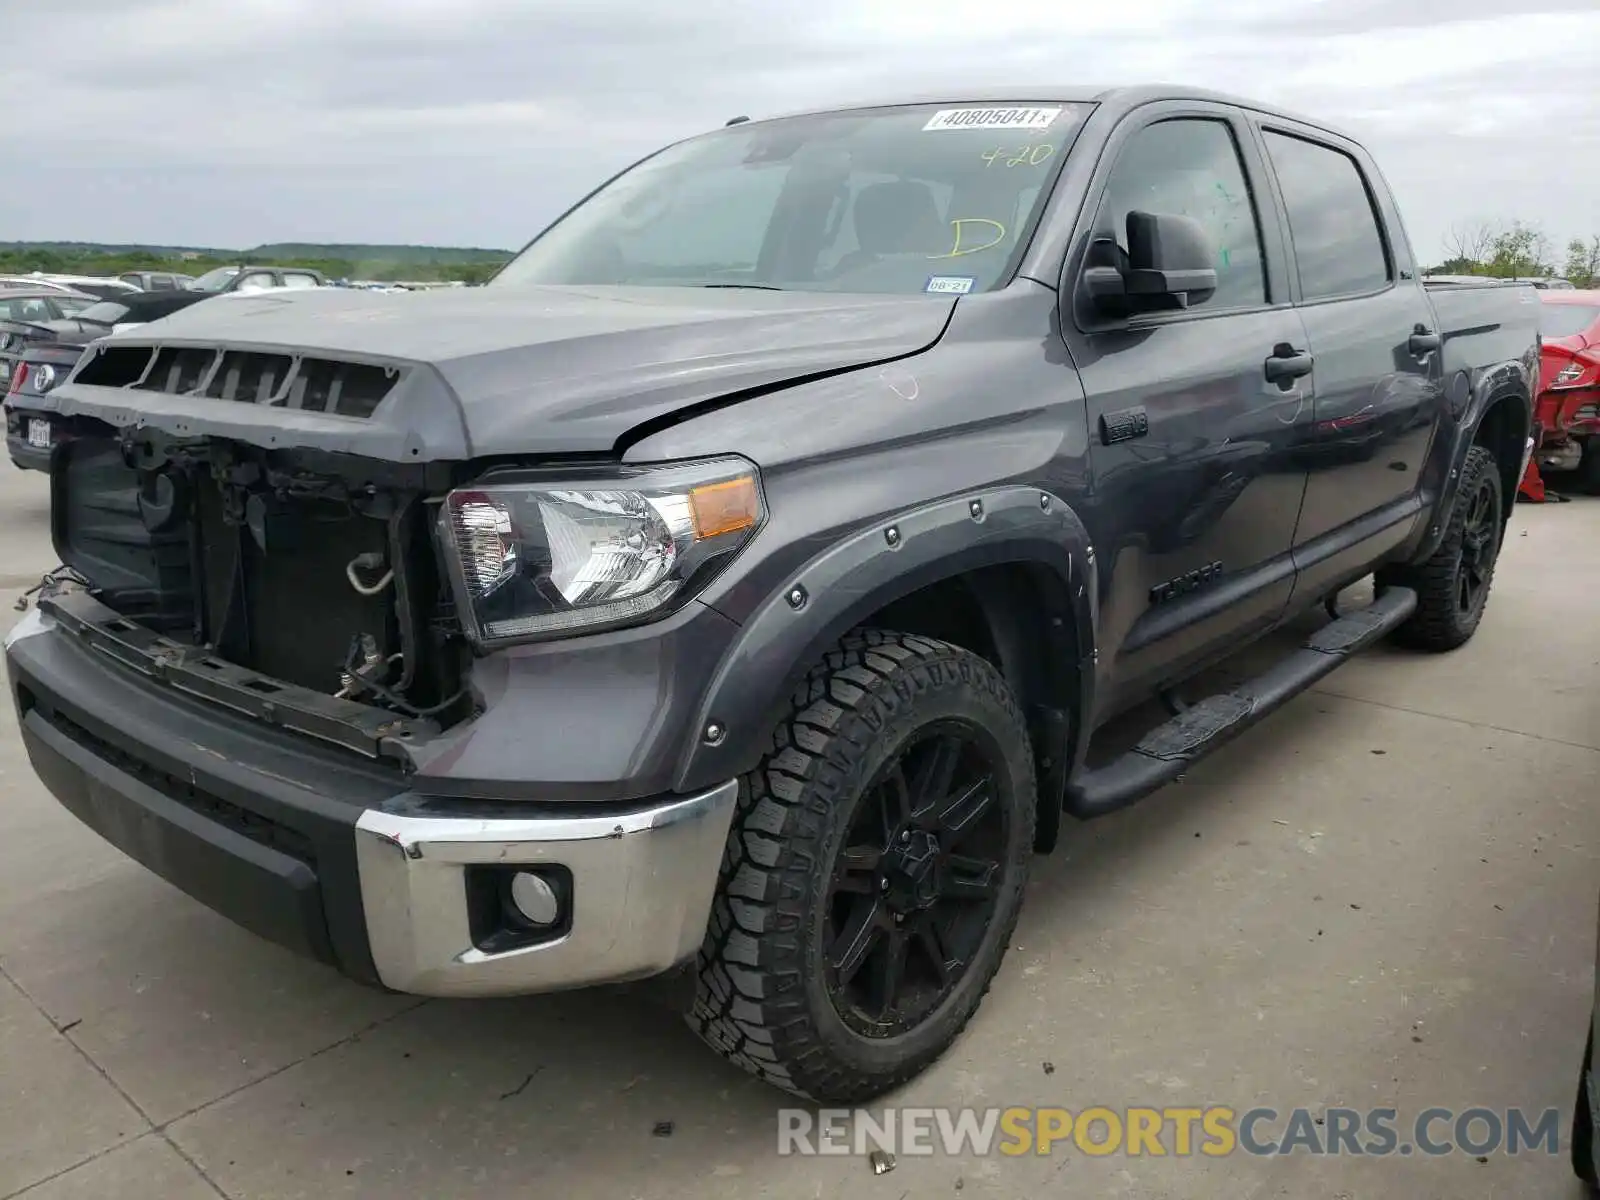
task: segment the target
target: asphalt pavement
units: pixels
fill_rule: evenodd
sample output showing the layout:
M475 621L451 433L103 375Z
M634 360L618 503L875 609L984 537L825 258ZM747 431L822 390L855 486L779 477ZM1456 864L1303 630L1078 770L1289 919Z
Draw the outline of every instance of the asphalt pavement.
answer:
M1590 626L1600 588L1600 501L1516 509L1485 624L1468 648L1437 658L1380 648L1351 663L1170 788L1128 812L1068 830L1062 852L1036 862L1026 908L1002 974L969 1030L943 1062L889 1101L904 1106L1209 1107L1398 1109L1401 1126L1428 1107L1562 1110L1562 1154L1091 1155L1064 1140L1049 1155L904 1155L883 1175L863 1155L779 1156L779 1095L713 1058L653 995L629 990L488 1003L428 1002L369 991L242 932L111 850L55 805L30 772L9 706L0 717L0 1197L36 1200L526 1196L751 1198L1002 1196L1383 1198L1578 1197L1563 1152L1592 990L1600 848L1600 655ZM46 480L0 465L0 615L51 564Z

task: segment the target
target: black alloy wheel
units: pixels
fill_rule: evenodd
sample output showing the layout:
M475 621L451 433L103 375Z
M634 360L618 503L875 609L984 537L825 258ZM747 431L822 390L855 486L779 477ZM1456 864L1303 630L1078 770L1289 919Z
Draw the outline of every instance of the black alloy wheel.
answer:
M1418 598L1415 612L1393 633L1393 641L1420 650L1439 652L1455 649L1471 639L1484 616L1505 526L1504 488L1500 466L1486 445L1471 445L1459 471L1459 484L1448 513L1442 514L1445 525L1438 545L1425 561L1387 565L1376 572L1375 582L1379 590L1393 585L1414 589Z
M924 728L882 767L861 796L833 870L827 898L826 988L840 1017L854 1032L871 1037L897 1036L920 1024L953 990L969 966L998 905L998 884L1008 843L1008 814L995 798L1000 751L973 726L952 719Z
M1484 477L1478 479L1467 502L1466 512L1462 527L1460 556L1457 574L1457 603L1462 617L1470 619L1480 611L1487 597L1489 583L1500 545L1500 516L1499 493L1491 479Z

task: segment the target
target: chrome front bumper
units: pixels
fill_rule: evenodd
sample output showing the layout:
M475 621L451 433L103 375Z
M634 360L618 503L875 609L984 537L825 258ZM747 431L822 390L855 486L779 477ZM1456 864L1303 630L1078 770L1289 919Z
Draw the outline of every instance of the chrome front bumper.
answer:
M636 979L660 973L691 957L701 945L737 794L737 780L710 791L614 816L507 815L507 805L497 805L492 816L463 815L458 806L448 810L366 811L357 821L355 833L360 887L372 957L382 983L393 990L431 996L515 995ZM475 945L468 910L467 868L476 865L503 867L522 864L566 867L572 882L570 931L555 940L496 953Z

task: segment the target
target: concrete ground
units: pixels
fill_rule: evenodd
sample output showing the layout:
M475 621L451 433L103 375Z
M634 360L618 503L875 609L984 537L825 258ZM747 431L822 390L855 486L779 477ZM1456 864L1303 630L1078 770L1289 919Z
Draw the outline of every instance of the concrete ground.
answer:
M1123 814L1070 831L1065 852L1039 861L1014 946L990 997L953 1052L895 1099L903 1105L1146 1105L1395 1106L1406 1120L1429 1106L1570 1109L1589 1007L1600 880L1595 780L1600 767L1600 656L1590 626L1600 585L1600 502L1516 509L1487 621L1467 649L1431 659L1379 648L1351 664L1162 794ZM425 1002L367 991L243 933L110 850L51 802L30 772L8 709L0 739L0 1197L75 1198L583 1196L698 1197L1172 1196L1177 1197L1577 1197L1563 1156L1091 1158L1069 1148L1043 1158L901 1158L879 1177L862 1157L778 1158L775 1094L723 1065L650 998L614 992L484 1004ZM0 467L0 587L7 621L16 591L50 564L45 480Z

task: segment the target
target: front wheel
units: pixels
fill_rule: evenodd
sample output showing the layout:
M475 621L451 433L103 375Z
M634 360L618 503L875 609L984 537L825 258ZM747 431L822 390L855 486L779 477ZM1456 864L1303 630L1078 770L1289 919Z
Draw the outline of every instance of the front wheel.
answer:
M1383 568L1375 578L1379 588L1396 585L1414 588L1419 602L1413 615L1394 632L1394 641L1419 649L1438 651L1454 649L1466 643L1474 635L1484 613L1503 536L1503 498L1499 468L1491 452L1477 444L1469 449L1461 471L1460 482L1442 541L1432 557L1420 564Z
M998 969L1019 912L1034 835L1036 795L1031 746L1019 704L994 666L962 648L919 636L869 630L850 636L809 673L761 766L743 781L706 937L697 965L697 994L688 1021L701 1037L732 1062L780 1088L818 1103L856 1104L870 1099L918 1075L948 1048L975 1011Z

